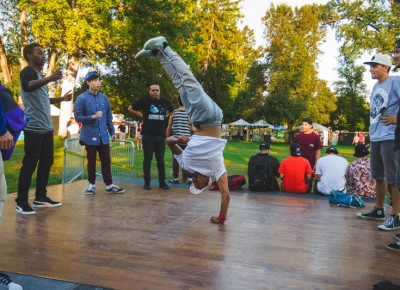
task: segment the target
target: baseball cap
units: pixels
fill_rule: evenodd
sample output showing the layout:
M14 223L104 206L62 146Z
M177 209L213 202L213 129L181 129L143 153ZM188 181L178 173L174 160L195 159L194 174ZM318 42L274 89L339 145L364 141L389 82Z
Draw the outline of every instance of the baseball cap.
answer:
M292 156L300 156L302 155L301 150L301 145L297 143L292 143L290 146L290 152Z
M383 54L377 54L373 56L370 61L366 62L363 63L368 65L372 64L379 64L391 67L392 66L392 62L390 56Z
M328 147L326 150L326 154L328 154L333 153L337 155L338 154L338 150L335 148L331 146L332 147Z
M259 150L269 150L270 148L270 144L265 143L261 143L259 146Z
M87 73L85 77L85 81L90 81L94 79L96 79L100 77L98 72L96 71L91 71Z

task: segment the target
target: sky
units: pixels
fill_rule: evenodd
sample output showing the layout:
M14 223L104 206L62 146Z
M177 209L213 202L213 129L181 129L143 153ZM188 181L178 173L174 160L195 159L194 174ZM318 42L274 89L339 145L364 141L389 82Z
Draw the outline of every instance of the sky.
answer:
M302 5L315 3L320 4L326 4L329 0L297 0L293 1L277 0L243 0L242 5L242 12L245 16L243 25L247 25L254 31L257 45L263 45L263 31L265 28L262 23L261 19L265 14L271 4L287 4L293 6L302 6ZM329 86L333 89L333 83L338 80L337 69L339 66L337 60L339 54L338 50L339 44L336 42L334 32L333 30L328 30L326 40L327 41L320 46L320 50L324 53L318 58L318 74L320 78L326 80ZM372 80L369 71L368 73L369 66L364 76L364 81L367 85L368 90L371 91L376 81ZM361 64L365 61L369 61L372 55L368 54L364 54L357 62L357 64Z

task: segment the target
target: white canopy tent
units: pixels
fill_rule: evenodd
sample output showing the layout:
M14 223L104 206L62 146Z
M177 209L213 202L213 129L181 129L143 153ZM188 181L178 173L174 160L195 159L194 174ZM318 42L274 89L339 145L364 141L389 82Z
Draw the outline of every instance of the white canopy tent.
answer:
M274 126L261 119L262 120L260 120L256 122L251 124L251 126L258 127L267 127L271 129L274 129Z
M227 124L229 125L234 126L247 126L252 125L246 121L242 119L240 119L232 123Z

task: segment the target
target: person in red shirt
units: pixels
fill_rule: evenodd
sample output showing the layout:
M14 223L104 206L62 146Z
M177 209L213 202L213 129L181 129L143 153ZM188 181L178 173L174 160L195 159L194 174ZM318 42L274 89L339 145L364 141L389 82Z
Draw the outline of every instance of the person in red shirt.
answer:
M304 118L301 125L302 127L302 132L298 133L294 138L293 142L301 145L302 156L307 159L310 163L312 169L314 170L316 162L320 157L320 151L323 146L321 142L318 134L314 133L313 128L313 124L312 119L308 118Z
M309 162L306 158L302 157L301 145L297 143L293 143L290 147L291 156L283 160L278 170L280 177L283 181L281 187L283 192L300 193L306 193L309 191L309 187L307 183L311 178L312 170Z

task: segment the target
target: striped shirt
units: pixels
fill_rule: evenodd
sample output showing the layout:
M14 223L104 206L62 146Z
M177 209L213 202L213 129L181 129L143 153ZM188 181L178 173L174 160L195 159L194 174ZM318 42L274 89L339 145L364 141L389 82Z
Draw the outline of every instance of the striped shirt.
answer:
M188 116L185 110L181 110L177 109L174 112L172 123L173 136L178 138L180 136L190 136L191 134L191 125L190 127Z

